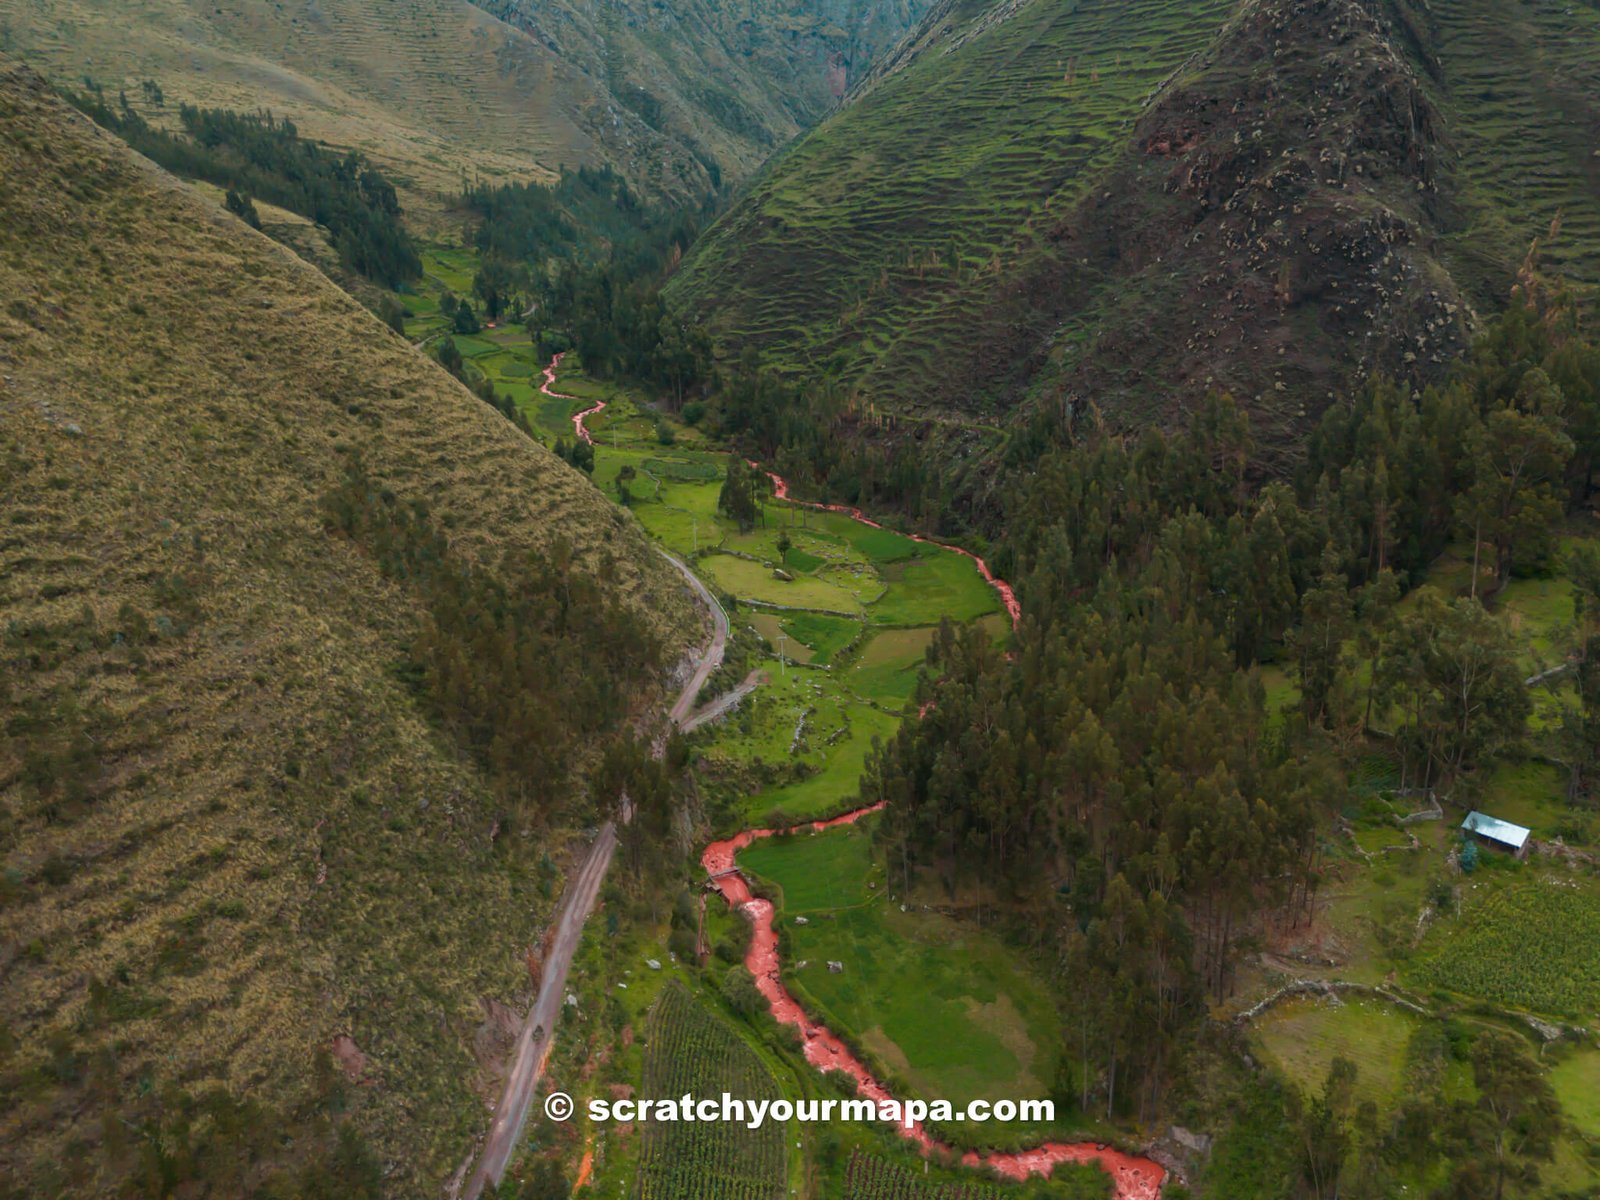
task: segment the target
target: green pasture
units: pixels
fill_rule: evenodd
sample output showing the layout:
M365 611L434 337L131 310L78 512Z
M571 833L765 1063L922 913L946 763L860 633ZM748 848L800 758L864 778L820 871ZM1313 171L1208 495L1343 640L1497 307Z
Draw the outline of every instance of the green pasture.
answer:
M1256 1022L1251 1035L1265 1058L1291 1082L1310 1094L1320 1090L1335 1056L1351 1061L1357 1067L1357 1098L1373 1100L1383 1110L1400 1096L1406 1046L1426 1018L1381 1000L1365 997L1349 997L1341 999L1290 1000L1269 1011Z
M1001 606L997 594L983 579L972 562L963 555L929 546L922 546L923 556L886 563L880 568L889 585L884 595L870 606L869 615L873 623L889 625L935 625L943 616L959 622L967 622L997 610Z
M799 613L785 616L781 622L782 631L792 640L809 648L817 662L828 662L839 651L851 643L863 628L858 622L817 613Z
M924 1097L947 1099L958 1106L977 1098L1045 1096L1055 1073L1056 1015L1047 987L1024 967L1015 952L974 926L929 913L903 913L884 896L864 905L813 915L806 926L786 925L791 949L785 977L834 1027L851 1032L886 1069ZM829 972L827 961L841 962L842 972ZM781 863L766 865L782 876Z
M1586 1138L1600 1142L1600 1050L1591 1045L1577 1048L1552 1068L1549 1079L1575 1132Z
M931 626L911 629L887 629L876 633L866 643L846 674L846 684L865 697L888 704L902 704L909 699L924 663L927 647L931 644L935 631Z
M869 817L856 825L821 832L807 831L757 841L739 855L739 864L747 871L778 884L782 889L782 908L787 917L827 909L849 908L866 903L878 893L868 887L869 878L882 888L882 873L872 863L870 830L875 818Z

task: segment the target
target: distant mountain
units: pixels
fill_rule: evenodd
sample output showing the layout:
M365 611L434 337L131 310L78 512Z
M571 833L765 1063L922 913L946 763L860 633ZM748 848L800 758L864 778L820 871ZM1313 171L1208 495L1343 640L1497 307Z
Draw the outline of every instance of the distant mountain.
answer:
M575 0L473 0L578 68L605 94L656 132L694 149L703 161L716 163L727 178L741 179L782 145L832 109L877 59L913 27L931 0L680 0L671 5L634 0L600 6Z
M562 166L612 164L638 189L657 197L698 197L716 180L739 181L775 148L815 121L920 15L928 0L832 0L813 6L764 0L697 0L668 7L639 0L593 7L565 0L300 0L290 2L159 0L112 6L93 0L0 0L0 46L59 82L81 88L86 77L159 120L141 85L151 79L173 109L179 101L248 112L262 107L294 120L309 137L362 149L399 184L415 220L445 226L445 198L458 192L462 178L547 178Z
M392 1195L435 1195L481 1132L507 1006L529 985L520 951L552 903L560 838L528 836L596 819L582 783L590 754L657 702L670 666L701 627L685 589L630 516L299 259L68 108L36 76L0 59L0 849L0 1195L32 1197L194 1193L202 1175L212 1195L363 1196L361 1163L329 1123L363 1132ZM288 1180L327 1170L317 1188Z
M1268 447L1288 448L1339 387L1377 370L1420 379L1438 370L1463 343L1478 314L1501 303L1535 238L1543 264L1578 286L1600 283L1600 7L1591 0L1460 0L1430 5L1398 0L944 0L902 46L872 69L845 107L776 159L694 249L668 288L672 302L708 321L726 352L754 344L780 370L832 374L883 409L953 422L1000 420L1039 407L1097 407L1115 422L1169 421L1210 388L1230 390L1247 404Z

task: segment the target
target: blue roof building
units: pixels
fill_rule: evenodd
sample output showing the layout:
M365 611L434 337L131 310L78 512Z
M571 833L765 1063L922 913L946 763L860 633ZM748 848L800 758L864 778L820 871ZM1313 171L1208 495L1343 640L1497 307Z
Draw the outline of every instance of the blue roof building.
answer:
M1530 829L1472 810L1462 822L1461 829L1477 837L1481 842L1512 853L1519 858L1525 854L1527 843L1531 833Z

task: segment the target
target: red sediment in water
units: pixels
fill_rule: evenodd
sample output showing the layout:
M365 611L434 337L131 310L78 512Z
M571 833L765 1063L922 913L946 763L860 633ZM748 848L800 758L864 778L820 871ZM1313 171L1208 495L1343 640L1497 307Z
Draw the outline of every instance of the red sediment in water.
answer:
M578 397L553 391L557 371L565 352L561 352L554 355L549 365L543 369L544 380L540 388L541 393L554 398L576 400ZM593 439L584 424L586 418L596 414L607 407L606 401L597 401L592 407L574 415L572 421L576 436L587 444L594 445Z
M776 1020L801 1031L805 1059L821 1071L842 1071L854 1080L859 1095L876 1103L894 1098L840 1039L819 1023L812 1021L782 983L772 903L754 896L735 863L737 853L759 839L774 836L779 830L752 829L706 846L701 862L727 903L752 923L752 936L745 962ZM1157 1163L1098 1143L1049 1143L1019 1152L965 1153L960 1161L972 1168L988 1167L1017 1181L1035 1174L1047 1177L1059 1163L1096 1163L1114 1180L1116 1200L1159 1200L1165 1172ZM793 829L819 831L856 821L883 808L882 802L823 821L804 823ZM909 1128L896 1126L901 1135L917 1144L924 1153L949 1150L918 1123Z
M982 557L961 547L914 534L905 534L913 541L940 546L970 558L986 582L998 593L1014 627L1019 623L1021 615L1020 605L1010 585L994 575ZM787 483L780 475L762 468L757 462L747 460L752 468L763 471L773 482L775 499L817 510L842 514L872 528L884 528L881 524L867 517L859 508L791 499ZM572 421L577 437L592 446L594 442L584 423L586 418L598 413L607 407L606 401L597 401L592 407L574 415ZM544 382L540 389L543 394L561 399L578 399L553 391L557 370L565 352L555 354L544 372Z
M781 982L772 903L754 897L735 865L736 854L756 840L775 835L776 829L754 829L706 846L701 862L727 903L752 922L753 932L745 963L778 1023L796 1026L804 1037L804 1058L821 1071L842 1071L854 1080L858 1095L876 1102L893 1098L837 1036L809 1018ZM1097 1143L1046 1143L1026 1151L980 1155L970 1151L960 1160L969 1167L988 1167L1012 1179L1048 1174L1060 1163L1096 1163L1114 1179L1116 1200L1159 1200L1165 1172L1157 1163ZM942 546L970 558L986 582L997 591L1014 627L1020 620L1020 606L1010 585L995 576L981 557L964 548L913 534L906 535L916 542ZM764 471L773 482L775 499L819 510L843 514L871 528L884 528L858 508L791 499L786 481L774 472ZM818 831L853 822L884 807L879 803L832 818L793 827ZM947 1150L919 1123L910 1128L896 1127L925 1152ZM607 407L603 401L571 418L578 437L593 445L583 420ZM556 354L544 372L543 394L574 400L552 390L562 354ZM920 717L932 707L931 703L922 707ZM750 467L765 470L752 460Z
M959 546L914 534L903 534L914 541L939 546L965 556L973 561L982 577L998 593L1014 627L1020 622L1021 610L1011 585L994 575L982 557ZM775 499L817 510L841 514L869 527L881 530L884 526L868 517L857 507L798 500L790 497L787 483L782 477L751 460L746 460L749 466L766 474L773 484Z

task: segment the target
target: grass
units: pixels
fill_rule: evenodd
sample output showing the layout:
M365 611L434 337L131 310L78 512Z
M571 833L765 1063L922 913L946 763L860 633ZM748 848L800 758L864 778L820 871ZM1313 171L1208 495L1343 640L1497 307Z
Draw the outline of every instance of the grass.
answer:
M867 886L870 878L882 886L881 872L874 872L871 856L870 820L853 827L822 833L805 833L759 841L740 854L739 863L745 870L778 883L782 888L782 909L789 915L852 907L866 903L875 892Z
M739 855L739 865L782 888L779 923L789 941L784 975L832 1027L851 1031L881 1063L924 1096L948 1098L958 1106L971 1099L1044 1095L1054 1075L1055 1011L1047 989L1008 947L975 927L933 913L901 912L886 894L882 873L871 865L869 827L855 827L760 841ZM837 975L826 968L829 959L844 964Z
M1581 1136L1600 1142L1600 1050L1586 1046L1573 1051L1550 1071L1550 1080L1561 1103L1567 1119Z
M1529 828L1537 839L1548 840L1560 836L1569 844L1583 844L1587 839L1581 834L1593 826L1588 814L1574 808L1566 802L1567 782L1566 773L1552 764L1535 760L1505 760L1496 763L1484 785L1483 793L1474 806L1497 817Z
M0 287L20 302L0 311L9 403L0 430L0 604L8 617L0 652L7 722L0 744L0 806L6 821L6 894L0 940L28 949L0 977L0 1009L19 1048L4 1066L7 1087L39 1068L55 1035L87 1058L105 1050L103 1092L127 1098L171 1082L227 1085L270 1106L303 1104L316 1047L342 1031L370 1058L381 1084L352 1090L351 1111L406 1193L430 1190L452 1171L485 1122L472 1051L485 997L512 998L528 984L514 947L526 944L553 903L536 868L544 849L563 867L561 814L542 840L490 837L502 805L424 716L397 668L419 632L407 596L348 540L324 536L321 503L355 456L402 503L426 503L461 555L494 572L503 555L543 550L564 533L587 571L612 561L619 590L680 650L701 632L687 595L638 528L586 482L425 361L325 279L70 115L22 76L0 74ZM38 1172L100 1138L102 1101L59 1081L0 1111L0 1174L30 1194L49 1194ZM25 752L57 765L47 773L19 771ZM90 1005L91 978L112 989L107 1004ZM660 684L640 678L642 705Z
M888 562L882 569L889 585L887 591L868 608L873 623L889 625L919 625L935 623L943 616L962 623L998 610L1000 603L995 592L982 578L968 559L951 551L939 550L914 559Z
M926 651L933 638L934 630L925 627L913 629L890 629L875 633L867 642L852 664L846 678L847 685L867 697L888 704L903 704L910 696L924 664Z
M746 559L721 554L702 559L698 567L704 575L722 590L737 597L791 608L806 608L848 613L861 610L862 595L843 578L800 574L787 582L776 577L772 567Z
M1011 949L973 927L931 914L902 914L884 897L863 907L841 910L789 929L792 959L786 966L786 979L819 1007L817 1012L837 1028L850 1030L883 1065L924 1097L948 1099L958 1107L975 1098L1044 1096L1054 1075L1057 1033L1054 1006L1043 983L1028 973ZM842 971L834 974L825 965L830 960L842 963Z
M816 661L828 662L859 635L862 627L859 623L816 613L802 613L783 618L781 628L788 637L810 649Z
M1367 997L1338 1002L1295 1000L1277 1006L1256 1023L1252 1035L1269 1061L1300 1089L1312 1095L1320 1091L1334 1057L1344 1057L1357 1067L1356 1095L1361 1099L1372 1099L1383 1110L1399 1098L1406 1045L1425 1018L1390 1004Z

